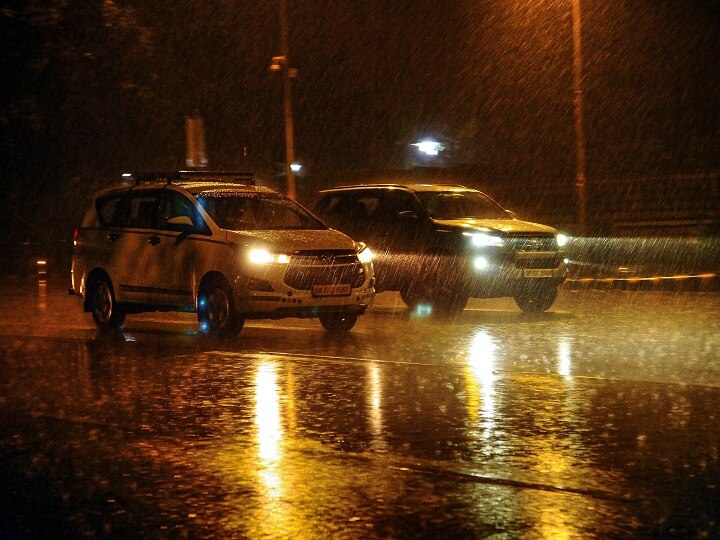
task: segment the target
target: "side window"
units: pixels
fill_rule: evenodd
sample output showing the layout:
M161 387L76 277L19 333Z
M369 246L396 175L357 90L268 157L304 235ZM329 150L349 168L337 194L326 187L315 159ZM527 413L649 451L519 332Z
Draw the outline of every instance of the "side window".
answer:
M186 217L190 218L193 224L195 233L204 234L208 234L209 230L207 226L197 210L193 202L188 199L182 194L175 191L164 191L160 203L158 214L158 228L169 230L185 230L184 227L166 223L168 220L175 217Z
M388 222L400 221L399 213L406 211L416 211L417 209L413 199L408 193L398 190L387 190L377 210L376 219Z
M333 195L327 206L329 210L323 214L327 219L328 223L340 230L355 233L358 231L364 230L378 205L378 198L375 196L362 191L354 190Z
M104 227L120 227L124 225L127 205L126 206L127 198L124 194L117 194L101 198L96 201L96 209L100 224Z
M156 221L158 193L153 191L140 191L130 194L127 222L127 227L132 228L154 228Z
M378 195L363 195L358 198L353 211L358 218L362 220L367 220L375 217L377 210L380 205L380 199Z

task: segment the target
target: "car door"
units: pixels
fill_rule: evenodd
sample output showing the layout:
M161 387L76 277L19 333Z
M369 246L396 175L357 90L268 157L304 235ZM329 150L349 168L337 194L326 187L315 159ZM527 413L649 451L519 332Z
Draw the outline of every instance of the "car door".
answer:
M153 303L156 297L154 290L159 281L159 273L158 262L155 256L157 245L161 242L156 228L158 207L161 190L149 189L141 189L129 192L127 207L127 216L122 240L117 251L117 264L123 267L119 288L122 300L139 303Z
M128 299L120 284L128 283L130 267L127 263L130 250L127 245L129 240L125 225L128 205L128 196L126 192L117 192L98 198L95 202L95 210L98 219L99 227L93 227L92 218L86 217L83 226L82 236L84 241L78 244L78 257L82 260L85 271L100 267L109 277L118 301L124 301Z
M198 286L197 270L198 260L203 251L203 244L209 234L209 229L192 201L178 191L167 189L160 196L156 237L158 241L154 244L151 255L154 261L151 265L156 272L151 285L154 302L164 305L183 306L194 306L194 293Z

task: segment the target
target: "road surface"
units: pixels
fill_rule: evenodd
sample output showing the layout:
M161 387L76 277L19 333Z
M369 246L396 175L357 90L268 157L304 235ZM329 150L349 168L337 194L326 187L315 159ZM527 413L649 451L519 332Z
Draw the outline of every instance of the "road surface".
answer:
M223 341L199 334L193 314L149 314L129 317L122 333L98 335L76 298L65 295L61 284L31 279L0 284L0 538L102 537L113 538L457 538L717 537L720 533L720 293L563 290L550 313L524 316L510 300L472 300L462 316L451 323L409 314L397 295L384 293L347 337L326 334L316 320L250 321L237 338Z

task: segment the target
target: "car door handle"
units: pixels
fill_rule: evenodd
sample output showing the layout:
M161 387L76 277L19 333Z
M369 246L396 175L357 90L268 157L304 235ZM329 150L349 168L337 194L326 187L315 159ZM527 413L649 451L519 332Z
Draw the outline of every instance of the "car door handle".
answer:
M160 242L161 241L159 237L157 236L151 236L148 240L147 239L148 243L154 246L158 245Z
M107 235L107 239L111 242L114 242L118 240L120 238L120 234L118 233L110 233Z

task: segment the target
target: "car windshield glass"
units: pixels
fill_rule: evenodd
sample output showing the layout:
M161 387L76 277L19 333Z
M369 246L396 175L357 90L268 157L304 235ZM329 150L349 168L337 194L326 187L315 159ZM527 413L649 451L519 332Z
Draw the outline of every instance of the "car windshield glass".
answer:
M232 230L322 230L327 228L324 224L290 199L276 194L238 193L202 193L197 196L198 202L221 228Z
M467 218L490 219L512 219L509 213L482 193L470 191L464 192L439 192L429 191L417 193L417 197L430 216L436 219L454 219Z

